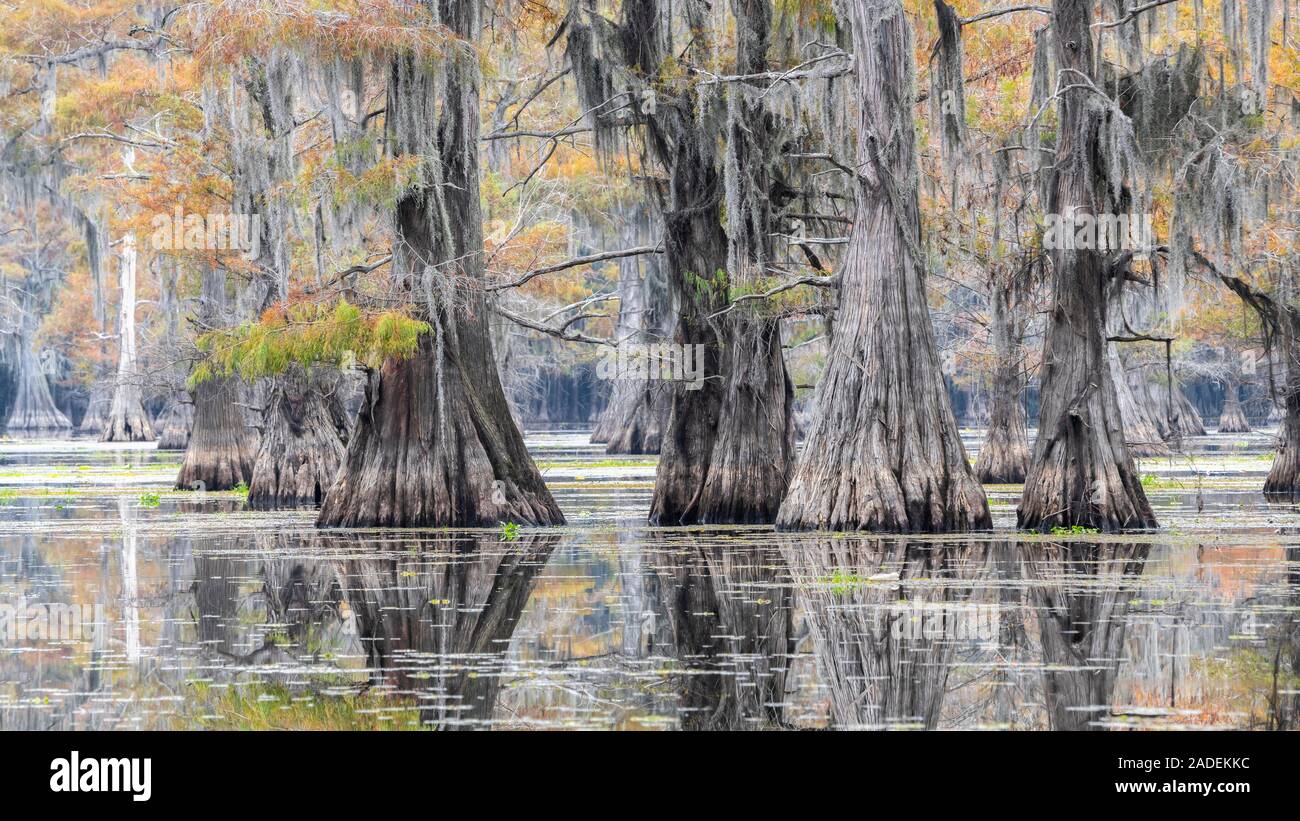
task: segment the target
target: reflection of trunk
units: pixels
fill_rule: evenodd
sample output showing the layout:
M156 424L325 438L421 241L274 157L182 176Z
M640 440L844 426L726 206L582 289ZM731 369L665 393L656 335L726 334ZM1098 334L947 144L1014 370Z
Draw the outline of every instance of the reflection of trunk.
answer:
M122 608L124 627L124 650L127 660L132 663L139 662L141 649L140 642L139 582L138 561L138 537L135 525L136 513L134 500L127 497L120 497L119 502L119 511L122 529L122 554L120 559L122 575Z
M194 418L194 405L188 398L172 395L168 400L156 423L158 435L157 446L159 450L185 450L188 446Z
M1123 657L1127 628L1126 613L1150 546L1144 545L1091 544L1071 542L1063 544L1023 545L1024 577L1031 582L1030 599L1037 612L1043 656L1045 697L1050 730L1102 729L1110 714L1115 681Z
M1055 526L1079 525L1107 530L1153 527L1157 524L1124 439L1125 432L1109 356L1105 316L1107 275L1102 257L1097 250L1053 249L1053 296L1044 354L1038 434L1018 513L1019 527L1048 530ZM1109 186L1099 176L1095 159L1109 153L1097 140L1104 120L1112 114L1090 95L1095 93L1081 78L1061 92L1056 160L1047 212L1055 214L1096 213L1098 203L1107 200ZM1092 0L1053 0L1053 38L1058 70L1093 77Z
M1013 288L1002 278L997 278L990 296L991 310L990 319L995 361L993 378L990 421L986 439L977 457L975 473L979 481L987 483L1019 483L1024 481L1029 459L1026 413L1020 397L1023 391L1021 360L1022 356L1016 326L1017 321L1011 301Z
M1224 381L1224 404L1217 425L1218 433L1251 433L1251 427L1244 411L1240 398L1240 384L1239 379L1235 373L1231 373Z
M978 634L978 618L967 605L974 585L961 581L962 575L984 562L964 547L849 538L816 543L792 542L782 548L795 580L798 599L805 609L819 666L830 700L832 724L838 728L879 728L913 724L930 730L938 724L954 651L959 642L993 641L996 625L989 620L985 637Z
M237 649L236 640L240 638L240 622L238 616L240 596L240 568L231 557L219 555L195 555L193 594L199 648L209 652L234 655Z
M777 585L781 561L762 550L744 551L728 545L693 540L693 548L684 559L675 544L665 543L666 550L651 555L661 582L655 587L666 592L665 608L679 663L685 668L680 678L682 728L690 730L768 729L785 725L786 674L794 649L791 642L793 609L788 586Z
M124 236L120 267L119 362L111 406L100 440L105 442L138 441L152 441L155 437L152 425L143 407L137 357L136 329L137 277L137 258L134 232Z
M320 526L474 526L507 521L546 525L563 523L563 518L526 449L502 389L490 338L487 301L477 285L483 281L483 245L477 153L479 105L478 68L470 48L453 47L436 62L400 54L389 69L385 143L390 154L423 156L424 183L408 189L396 204L394 219L397 234L392 271L395 286L431 327L409 360L390 359L370 378L365 406L357 420L345 458L317 519ZM457 37L472 44L478 32L478 6L469 0L450 0L441 4L425 3L435 18Z
M258 441L256 431L247 426L243 407L247 402L248 389L238 378L213 378L200 383L193 392L194 420L189 442L176 484L177 489L217 491L233 489L241 483L247 484L251 479Z
M1283 610L1286 614L1270 632L1270 637L1277 645L1273 652L1272 692L1270 696L1270 713L1266 727L1270 730L1291 730L1300 725L1300 689L1294 685L1300 680L1300 547L1290 546L1285 549L1288 570L1286 587L1288 594Z
M347 427L342 404L336 392L336 381L316 372L304 373L300 366L294 366L277 378L270 389L263 415L263 430L249 485L249 506L254 509L270 509L320 505L342 461Z
M855 184L856 218L840 274L840 296L829 360L818 387L817 412L778 520L778 527L793 529L946 531L985 527L991 524L986 498L968 463L939 364L923 278L916 182L917 168L910 97L913 82L911 30L898 0L853 0L849 5L856 63L857 91L861 104L856 168L862 169Z
M554 537L526 537L515 544L499 544L488 538L442 539L425 545L419 554L397 558L348 561L342 582L350 604L357 615L360 637L368 652L372 678L382 685L417 695L423 724L446 729L473 728L491 720L512 635L531 593L533 581L555 545Z
M5 429L10 433L32 433L65 431L71 428L71 423L55 404L39 358L32 347L32 336L26 332L20 332L13 345L16 360L13 366L15 397Z

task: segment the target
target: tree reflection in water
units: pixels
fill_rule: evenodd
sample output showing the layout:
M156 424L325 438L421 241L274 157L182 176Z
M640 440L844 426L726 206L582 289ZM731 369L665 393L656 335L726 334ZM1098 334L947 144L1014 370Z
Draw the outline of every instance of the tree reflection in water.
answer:
M533 587L533 583L558 540L558 536L526 536L507 543L493 535L454 535L418 538L403 555L349 560L342 565L339 582L357 619L358 632L368 658L372 683L417 701L423 723L446 729L472 728L491 721L510 640Z
M955 649L960 645L994 641L997 635L996 609L978 608L973 596L977 579L990 574L989 545L883 538L846 537L814 541L792 539L783 543L783 552L797 588L797 600L804 610L823 684L829 694L830 723L837 728L936 727L940 718Z
M779 551L751 546L740 548L724 532L701 536L688 534L677 540L660 535L648 560L673 646L669 650L682 669L675 679L680 695L679 711L682 729L704 730L776 729L785 725L786 685L793 645L791 590Z
M1143 571L1150 546L1146 544L1072 542L1020 544L1020 553L1024 577L1029 586L1029 600L1036 613L1044 668L1043 681L1049 728L1056 730L1106 729L1110 722L1115 683L1123 655L1128 626L1126 616Z

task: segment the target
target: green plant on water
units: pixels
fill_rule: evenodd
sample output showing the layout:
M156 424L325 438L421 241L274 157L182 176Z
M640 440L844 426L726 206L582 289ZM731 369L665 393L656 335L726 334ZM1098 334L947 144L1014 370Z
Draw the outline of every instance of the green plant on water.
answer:
M513 522L506 522L501 524L500 531L500 537L501 541L513 542L517 540L520 532L519 525Z
M143 507L158 507L161 500L160 494L155 492L147 492L142 494L139 498L140 505Z
M1052 527L1051 532L1052 535L1074 535L1095 534L1100 532L1099 529L1087 527L1081 525L1059 526Z
M246 482L242 480L232 489L232 492L240 495L247 496L249 492L249 488Z

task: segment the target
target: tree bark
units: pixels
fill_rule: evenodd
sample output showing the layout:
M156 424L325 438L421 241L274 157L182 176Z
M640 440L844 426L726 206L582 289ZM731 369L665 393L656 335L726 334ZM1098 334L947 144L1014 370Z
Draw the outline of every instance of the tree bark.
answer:
M562 524L564 519L527 451L504 394L493 354L485 295L475 286L484 279L478 164L479 70L473 56L456 46L433 67L406 54L394 57L390 66L386 112L387 148L393 155L412 154L424 157L425 183L406 192L395 206L396 239L392 267L395 287L433 328L422 336L411 359L390 359L373 375L343 463L316 522L323 527L361 527L482 526L505 521L542 525ZM440 5L429 3L431 13L456 36L471 43L478 33L478 6L469 0L448 0Z
M1020 346L1010 284L1001 279L995 282L991 296L990 324L995 358L989 427L975 464L975 475L981 483L1020 483L1024 481L1029 463L1027 416L1023 403L1022 352Z
M662 437L671 410L673 385L659 381L620 379L615 383L609 402L591 438L592 443L605 443L607 454L657 454L660 450ZM616 337L619 344L650 344L673 340L676 324L670 283L656 254L622 258L619 262L619 316ZM648 207L637 208L630 221L635 229L636 245L646 245L655 241Z
M1264 485L1264 492L1267 496L1289 499L1300 498L1300 369L1297 365L1300 361L1297 355L1300 351L1300 346L1293 341L1288 347L1287 368L1283 400L1283 418L1278 437L1277 452Z
M111 384L106 376L102 376L97 374L89 389L88 403L85 411L77 427L78 432L85 433L101 434L108 420L109 410L112 403L112 393Z
M67 433L71 428L71 423L55 403L40 360L32 346L32 332L24 330L19 332L14 342L15 363L13 369L15 397L4 429L11 434Z
M336 381L316 372L305 373L300 366L295 366L276 379L271 387L263 414L263 429L249 485L249 508L265 510L317 506L322 504L343 459L347 432L346 416L336 389Z
M1224 403L1217 424L1218 433L1249 433L1252 429L1244 411L1240 398L1240 380L1235 373L1230 373L1224 382Z
M1123 425L1124 439L1130 454L1139 457L1167 456L1170 451L1164 442L1168 429L1168 405L1153 400L1145 379L1139 374L1136 388L1119 354L1118 343L1108 343L1107 358Z
M1018 513L1020 528L1048 530L1055 526L1078 525L1112 531L1157 525L1127 446L1108 349L1106 316L1108 271L1098 250L1057 249L1052 249L1053 297L1044 355L1038 434ZM1096 213L1096 203L1104 200L1106 182L1096 178L1096 159L1105 153L1096 136L1104 112L1086 87L1064 89L1059 102L1060 122L1048 211L1053 214ZM1058 68L1094 78L1090 0L1053 0L1053 36ZM1076 74L1069 85L1084 85Z
M137 360L136 329L137 277L137 257L134 232L123 236L120 269L119 362L110 410L100 438L101 442L153 441L155 437L153 427L143 407Z
M839 303L827 366L818 386L817 412L777 522L779 528L929 532L962 530L992 526L986 497L967 460L939 364L923 279L912 107L913 83L911 31L899 0L855 0L848 4L854 47L860 113L855 185L856 217L841 271Z
M248 403L250 390L237 378L213 378L200 383L193 392L194 422L176 485L177 489L214 491L229 490L251 481L255 455L259 442L257 431L249 427L245 407Z
M1178 383L1174 382L1171 388L1172 392L1173 417L1172 422L1173 426L1172 435L1177 436L1201 436L1206 435L1206 430L1202 419L1198 410L1183 391Z
M717 106L717 96L698 106L671 101L648 106L645 101L652 89L642 78L656 76L669 59L714 58L713 22L698 3L678 6L691 38L684 48L673 47L673 23L660 0L627 0L617 27L593 13L569 20L568 52L585 106L593 111L607 104L617 83L631 83L625 93L637 103L649 153L667 172L666 192L651 184L651 194L662 202L665 239L664 263L679 307L676 343L703 346L703 383L697 390L674 389L667 427L663 434L649 521L660 524L771 522L774 517L787 481L793 436L779 334L772 320L729 315L723 323L714 316L727 307L731 285L744 281L746 271L734 270L735 259L749 263L758 251L750 240L771 234L770 215L759 215L763 229L744 239L728 236L739 215L724 210L723 194L734 198L740 177L723 171L735 142L720 139L702 112ZM764 60L771 12L770 0L734 3L738 65ZM761 180L777 145L759 140L746 147L764 158L743 170L755 176L743 182L755 184L745 196L767 199ZM728 128L767 127L755 119L763 114L757 106L728 115ZM597 145L608 144L609 120L595 115ZM737 242L745 247L740 257L729 254ZM616 61L624 69L616 78L609 64Z
M189 399L173 395L167 401L155 424L158 434L157 446L159 450L185 450L188 446L194 419L194 405Z

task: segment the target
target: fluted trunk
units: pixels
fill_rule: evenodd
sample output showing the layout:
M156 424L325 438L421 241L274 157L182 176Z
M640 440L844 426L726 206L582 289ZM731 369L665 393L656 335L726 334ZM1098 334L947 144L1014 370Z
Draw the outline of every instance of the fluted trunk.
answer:
M248 505L254 509L298 508L321 505L343 459L347 425L344 409L337 393L337 381L328 374L304 371L297 365L276 379L270 389L262 417L263 428L249 487Z
M229 490L251 481L255 455L259 442L257 430L248 426L246 408L249 398L249 388L236 378L213 378L201 383L193 390L194 420L190 438L176 484L177 489L216 491Z
M71 423L55 403L40 360L32 346L32 335L28 332L20 332L14 342L15 363L13 367L14 383L14 398L5 429L10 434L65 433L71 429Z
M129 233L123 237L120 269L119 362L109 413L99 441L108 442L137 441L154 441L155 435L152 424L143 407L136 343L137 259L134 233Z
M967 460L938 360L922 270L912 103L913 81L911 30L899 0L855 0L847 4L853 33L858 95L861 101L855 190L856 218L840 273L839 302L827 366L818 386L817 412L777 523L780 528L931 532L990 527L991 520L985 495Z
M505 521L543 525L561 524L565 520L526 449L502 389L488 326L488 304L478 285L485 278L478 164L479 68L471 48L455 47L433 64L408 55L395 56L390 66L386 115L388 152L423 156L425 183L409 190L397 201L394 217L397 236L392 267L393 285L416 315L430 324L410 359L388 359L372 377L341 468L327 494L317 524L328 527L422 527L490 525ZM478 33L478 6L468 0L426 3L435 19L460 39L472 44Z
M988 433L976 459L975 474L979 481L985 483L1022 483L1028 470L1029 456L1026 412L1023 403L1022 353L1015 329L1016 319L1010 302L1011 288L1000 280L995 284L991 297L990 319L995 361L992 385L991 409Z
M1249 433L1252 429L1246 416L1240 398L1240 381L1233 373L1224 381L1224 403L1217 424L1218 433Z
M1109 272L1099 251L1058 248L1052 250L1053 296L1045 347L1038 433L1018 512L1019 527L1049 531L1052 527L1078 525L1111 531L1157 525L1125 441L1125 433L1108 348L1106 315ZM1106 110L1087 96L1096 93L1080 81L1061 92L1056 162L1053 171L1048 212L1055 214L1094 213L1096 202L1105 200L1107 182L1097 179L1094 159L1105 152L1096 137ZM1087 78L1093 77L1092 0L1054 0L1052 7L1053 38L1058 70L1076 72Z

